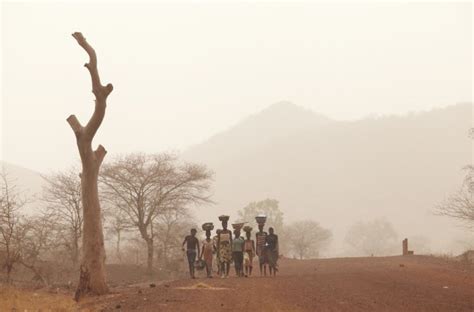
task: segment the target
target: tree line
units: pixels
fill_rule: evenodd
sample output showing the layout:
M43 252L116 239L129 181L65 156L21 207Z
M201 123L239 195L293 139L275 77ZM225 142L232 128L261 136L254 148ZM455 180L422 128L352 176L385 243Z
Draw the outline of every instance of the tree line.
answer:
M180 244L183 236L191 227L197 227L192 217L191 207L213 204L210 195L213 173L203 165L181 161L176 155L168 153L149 155L141 153L135 153L118 157L102 166L98 177L101 202L109 262L143 264L144 253L147 272L151 275L155 272L157 264L163 269L176 269L176 259L181 260ZM51 270L46 270L43 264L48 263L55 264L59 258L65 270L79 267L83 248L83 230L84 222L80 171L76 166L66 170L51 173L43 176L45 182L42 193L35 203L35 213L25 214L23 207L32 201L26 198L6 172L2 172L1 191L0 258L9 282L15 266L22 266L34 272L35 279L46 285L52 281ZM319 257L321 252L328 247L332 236L331 231L310 220L294 222L286 225L278 201L273 198L250 203L238 212L238 218L247 221L256 229L255 216L261 213L267 215L267 225L275 228L281 239L281 249L284 256L302 259Z
M109 238L109 244L115 247L109 256L119 262L130 262L130 258L125 260L122 248L124 237L131 242L131 246L142 248L140 241L144 243L147 253L147 273L153 274L158 247L160 260L166 264L179 251L179 241L184 229L194 225L191 217L190 206L210 204L210 189L213 173L204 166L180 161L176 155L167 153L152 155L138 153L122 156L103 166L99 174L99 190L103 212L102 219ZM11 280L10 275L15 265L22 265L34 271L40 280L47 285L48 281L38 265L44 261L53 261L60 258L72 268L77 268L80 263L82 250L84 220L80 171L74 167L67 170L44 175L45 184L34 214L25 215L23 209L30 200L22 195L15 182L5 171L1 173L0 216L0 256L7 274L7 281Z
M177 264L182 260L181 247L182 236L191 228L197 226L192 217L191 207L213 204L210 196L213 173L203 165L181 161L176 155L168 153L150 155L141 153L135 153L117 157L110 162L103 165L98 177L103 219L106 236L108 262L143 265L150 276L157 272L157 268L178 272ZM43 175L45 182L36 213L26 215L22 210L31 200L23 196L15 183L4 171L1 175L0 214L0 257L7 281L11 281L11 274L15 266L22 266L32 272L36 280L47 285L52 281L51 273L41 265L47 262L54 263L60 258L65 269L78 268L82 254L83 222L82 193L80 171L76 166L66 170ZM308 219L287 223L276 198L251 202L237 212L237 218L256 229L255 216L264 213L267 217L266 226L273 227L280 238L280 252L284 257L302 259L317 258L322 256L332 242L332 232L314 220ZM351 254L363 256L397 254L400 248L399 237L391 224L382 219L358 222L349 228L344 242ZM423 237L417 237L411 242L420 251L425 250L427 240Z

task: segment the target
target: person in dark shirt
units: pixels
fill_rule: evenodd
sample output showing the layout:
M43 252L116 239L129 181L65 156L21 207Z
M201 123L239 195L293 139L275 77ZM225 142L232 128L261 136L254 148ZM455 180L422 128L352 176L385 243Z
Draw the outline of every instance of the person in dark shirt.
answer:
M188 261L190 275L192 279L195 279L195 275L194 264L197 256L199 259L199 250L200 252L199 242L196 236L197 232L195 228L191 229L191 235L186 236L182 244L184 252L184 246L186 243L186 253Z
M275 233L274 235L274 230L271 226L269 229L269 233L266 237L266 252L267 260L269 265L270 277L272 274L272 272L275 277L278 270L278 266L277 263L279 256L279 250L278 237Z

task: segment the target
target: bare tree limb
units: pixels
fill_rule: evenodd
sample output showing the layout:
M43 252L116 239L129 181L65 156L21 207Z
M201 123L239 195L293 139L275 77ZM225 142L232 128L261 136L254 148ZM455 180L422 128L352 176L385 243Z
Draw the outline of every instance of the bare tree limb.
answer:
M74 132L77 138L79 137L83 130L83 127L75 115L70 115L67 119L67 121L70 125Z
M95 109L93 114L85 128L85 134L91 141L103 120L105 113L106 104L106 100L108 96L112 91L114 87L110 83L105 86L102 85L100 79L97 66L97 57L95 51L88 43L83 35L79 32L72 33L72 35L77 41L80 46L88 53L89 57L89 62L84 65L89 71L91 76L92 84L92 91L96 98Z
M100 165L102 162L107 152L103 146L101 145L99 145L95 152L94 151L98 164Z

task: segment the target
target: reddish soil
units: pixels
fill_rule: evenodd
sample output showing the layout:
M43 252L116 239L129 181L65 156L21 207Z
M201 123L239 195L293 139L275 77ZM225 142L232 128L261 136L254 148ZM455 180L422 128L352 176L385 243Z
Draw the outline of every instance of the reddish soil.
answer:
M102 310L115 311L245 311L257 310L264 311L474 311L474 270L472 265L463 264L432 257L412 256L406 257L325 259L304 261L292 260L280 260L280 273L276 278L255 276L250 278L241 278L231 277L227 279L213 278L184 279L170 282L160 282L152 289L147 285L116 289L116 293L84 303L83 307ZM204 287L208 286L225 289L210 289L195 287L200 283L205 283ZM193 286L198 289L179 289Z

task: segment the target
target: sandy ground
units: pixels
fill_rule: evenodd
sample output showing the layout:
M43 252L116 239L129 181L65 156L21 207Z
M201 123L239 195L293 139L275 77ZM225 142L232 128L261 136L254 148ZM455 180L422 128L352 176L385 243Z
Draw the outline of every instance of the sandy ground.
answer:
M72 300L73 294L72 290L59 289L26 289L10 287L0 287L0 311L253 311L430 311L474 311L474 266L440 258L417 256L404 257L327 259L303 261L293 260L280 260L280 273L276 278L255 276L248 278L231 277L227 279L213 278L183 279L172 281L155 281L152 288L149 283L127 285L123 283L112 285L110 295L85 298L78 304ZM117 270L116 274L127 277Z
M202 277L195 280L189 279L158 283L152 288L147 285L140 285L115 290L114 294L82 303L81 308L114 311L265 311L474 311L474 271L472 266L430 257L412 256L408 257L365 258L348 258L300 261L296 260L284 260L280 262L280 274L275 278L271 277L231 278L225 279L216 278L208 279Z

